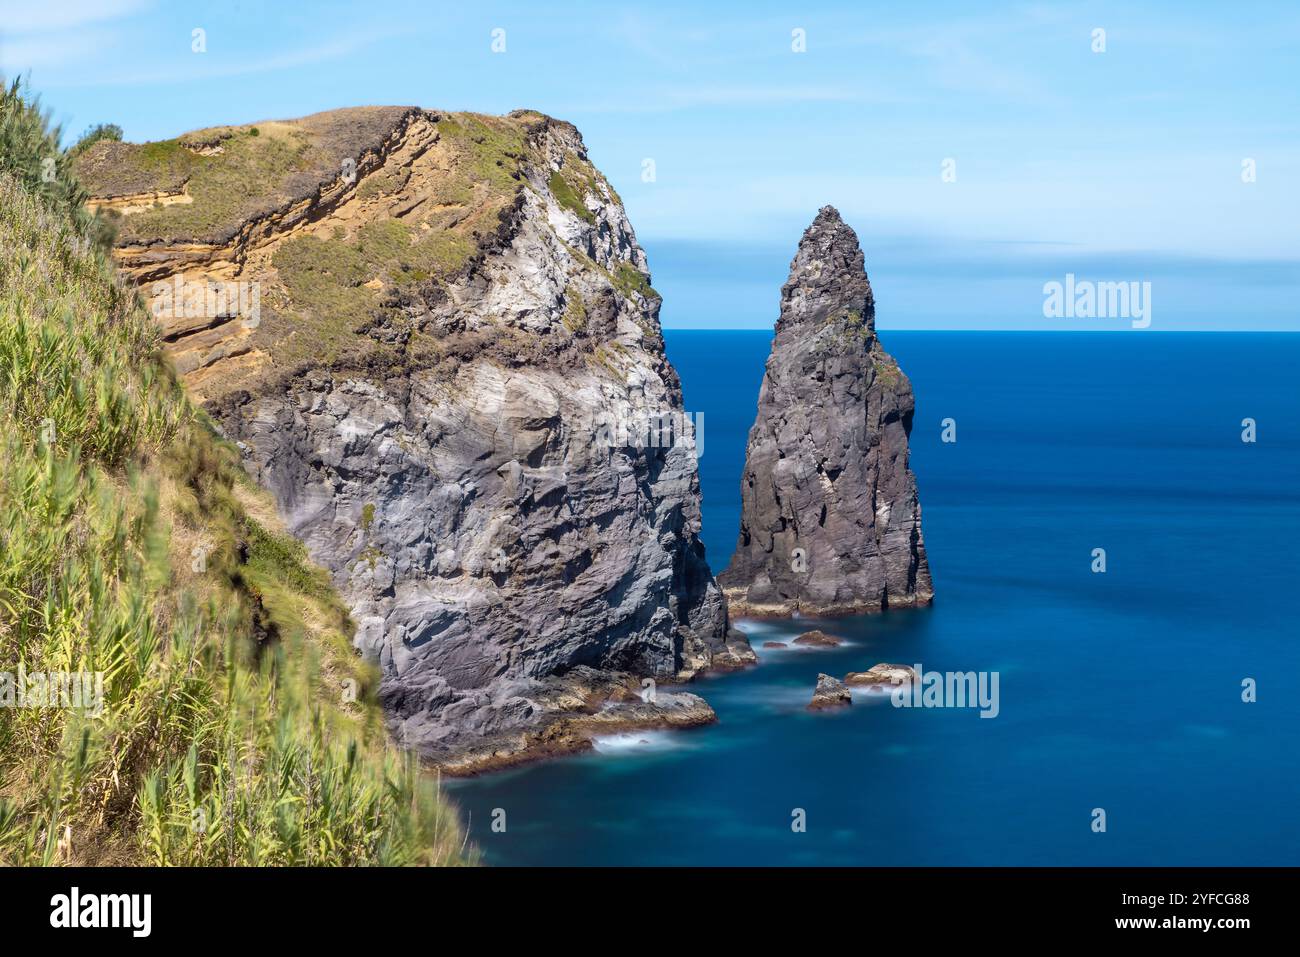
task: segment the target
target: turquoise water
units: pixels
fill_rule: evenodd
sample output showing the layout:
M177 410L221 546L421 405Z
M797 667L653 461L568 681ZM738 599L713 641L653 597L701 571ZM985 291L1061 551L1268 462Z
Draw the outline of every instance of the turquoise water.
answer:
M1296 596L1300 589L1300 335L884 332L881 337L912 380L918 398L912 448L937 599L933 608L832 622L766 623L747 627L755 645L818 625L850 642L835 650L763 651L759 667L694 684L720 715L717 725L687 732L629 736L594 752L452 785L486 861L498 864L1082 864L1300 864L1300 654ZM770 337L764 332L668 332L668 352L683 379L687 412L704 414L704 538L714 572L724 567L738 528L740 471ZM846 712L810 715L804 709L819 671L839 676L881 662L922 663L927 670L999 672L1000 714L985 720L973 709L897 709L886 698L860 699ZM1241 419L1258 422L1258 443L1241 442ZM957 443L940 442L940 421L957 421ZM1107 573L1091 572L1092 549L1106 549ZM1241 702L1242 679L1257 681L1258 702ZM1106 833L1092 831L1094 808L1106 810ZM504 834L490 829L496 808L506 811ZM807 831L792 831L794 809L803 809Z

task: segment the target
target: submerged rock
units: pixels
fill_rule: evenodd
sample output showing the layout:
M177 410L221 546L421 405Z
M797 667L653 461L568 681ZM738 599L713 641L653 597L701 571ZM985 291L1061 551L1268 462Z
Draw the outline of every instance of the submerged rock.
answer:
M849 689L844 683L833 677L825 674L819 674L812 699L808 706L808 710L820 710L852 705L852 695Z
M934 595L923 543L915 478L908 466L908 440L915 406L910 383L876 337L874 301L857 238L832 207L823 208L803 236L782 292L781 309L750 435L742 484L742 518L737 547L728 568L719 577L734 614L855 614L928 604Z

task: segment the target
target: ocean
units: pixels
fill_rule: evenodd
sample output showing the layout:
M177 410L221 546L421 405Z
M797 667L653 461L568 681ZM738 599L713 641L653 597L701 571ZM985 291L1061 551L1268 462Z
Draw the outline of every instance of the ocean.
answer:
M1277 333L1078 333L885 331L879 335L913 383L917 405L911 446L936 597L931 608L832 621L740 623L761 655L758 667L692 685L716 708L718 724L692 731L629 735L602 742L595 752L454 783L448 788L488 865L1300 865L1300 392L1300 336ZM682 376L687 413L703 416L703 536L714 573L724 569L737 535L744 448L771 339L767 332L667 331L668 355ZM897 708L887 696L856 696L853 707L829 714L805 711L819 672L841 676L881 662L921 665L926 671L997 673L998 714L984 719L976 708ZM847 640L835 649L764 650L760 644L816 627ZM1243 419L1255 420L1256 442L1242 442ZM956 442L941 441L944 419L955 420ZM1105 550L1105 573L1095 572L1094 549ZM492 829L496 810L504 811L505 831Z

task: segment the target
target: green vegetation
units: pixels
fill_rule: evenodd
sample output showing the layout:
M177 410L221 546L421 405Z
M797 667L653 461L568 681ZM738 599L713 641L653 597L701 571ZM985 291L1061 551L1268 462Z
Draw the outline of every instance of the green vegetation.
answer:
M594 225L597 217L585 206L584 198L591 193L604 200L603 191L607 191L614 201L622 203L604 178L591 163L571 151L566 153L561 168L552 173L548 181L548 187L560 205L572 211L586 222Z
M107 259L88 240L95 223L76 203L80 188L57 156L53 185L39 176L49 152L31 146L31 114L14 88L0 108L0 426L0 673L102 673L102 708L0 706L0 864L109 863L322 865L459 863L463 843L453 814L415 765L388 745L374 696L375 674L351 652L347 615L322 571L308 564L302 545L272 528L273 508L242 474L237 454L190 404L159 350L158 331L138 299L120 286Z
M445 282L463 269L484 241L500 229L500 216L524 187L521 170L529 124L539 119L427 113L422 117L437 124L436 177L423 172L413 185L413 167L394 163L362 177L355 195L365 203L377 202L382 208L348 215L330 229L306 231L275 245L263 290L263 320L248 346L269 358L275 375L292 375L306 365L383 361L438 350L434 342L407 342L404 318L393 302L421 296L420 284ZM293 121L195 131L171 140L140 145L101 141L86 148L76 169L91 184L95 198L137 197L116 215L125 242L228 242L248 220L310 196L320 185L338 175L340 157L356 158L388 141L410 110L378 107L335 111ZM393 334L365 335L377 326L389 327ZM151 207L140 201L159 194Z
M903 379L903 374L896 360L879 346L878 341L873 346L870 355L877 379L884 387L892 389Z
M525 147L525 132L520 123L509 119L470 113L444 114L438 121L438 130L461 154L464 175L472 182L484 182L493 193L512 194L518 184L516 179Z
M347 612L333 588L324 569L311 564L303 543L289 535L272 533L250 517L245 523L245 573L264 583L273 583L283 586L293 592L313 599L331 612L339 631L348 630Z
M586 357L586 361L589 367L597 368L622 381L625 374L618 364L618 358L626 352L625 347L616 342L599 343Z
M373 173L365 178L358 189L357 194L361 199L370 199L382 195L392 195L401 190L410 179L410 168L398 167L400 168Z
M266 135L230 136L219 139L220 154L205 155L191 149L179 139L145 144L122 144L112 153L112 163L121 179L106 186L97 182L97 193L104 195L128 195L135 192L186 190L193 201L154 208L127 218L121 229L125 238L222 239L247 218L269 211L293 198L286 181L294 174L305 172L321 161L313 155L307 133L287 126L268 130ZM139 188L146 182L154 186Z
M629 262L620 259L616 266L616 271L610 276L615 287L624 297L632 298L635 294L648 298L661 298L657 292L653 289L647 276Z
M61 150L59 143L61 132L57 127L51 127L47 117L41 112L37 100L27 100L18 79L6 86L0 77L0 175L7 174L29 191L40 195L44 203L60 215L70 217L78 233L86 234L93 243L106 246L112 242L111 228L86 211L83 204L88 195L72 172L72 157Z
M833 327L834 334L841 343L849 345L856 343L864 343L871 339L873 334L872 327L858 310L850 309L842 313L832 316L826 321L826 325Z
M437 289L461 272L481 248L503 234L503 214L534 187L522 174L550 161L528 139L546 117L531 112L498 117L469 113L413 112L408 108L374 107L331 111L297 120L199 130L168 141L137 145L100 141L87 147L76 169L92 183L95 198L135 197L115 205L125 245L149 241L179 266L187 261L186 250L166 247L191 241L229 242L251 218L309 197L339 174L339 156L360 160L382 146L396 147L394 157L378 168L365 161L353 203L344 192L340 205L300 229L272 230L273 246L260 245L260 235L242 250L262 283L262 322L241 345L240 359L224 363L229 373L210 377L222 391L272 389L310 367L379 368L455 361L446 345L419 320L415 304L437 300ZM578 150L567 150L549 184L557 199L587 223L597 222L583 198L613 195L608 183ZM607 279L623 297L658 298L647 277L629 262L606 269L574 248L575 257ZM491 348L518 360L540 346L531 336L497 331ZM572 334L586 328L590 305L577 295L567 297L561 324ZM400 143L392 137L412 123L411 138ZM651 322L642 328L652 342L658 331ZM130 269L137 250L122 252ZM424 152L418 162L410 156L415 146Z
M90 144L76 156L77 175L89 184L97 197L111 197L153 193L167 194L181 192L191 174L196 156L175 140L142 144L128 144L105 141Z
M585 301L580 290L576 286L570 285L566 288L565 295L566 307L562 322L565 328L571 333L576 333L585 328L587 323L588 315Z
M87 130L77 142L68 152L69 156L74 158L96 143L104 140L118 142L122 140L123 132L120 126L113 124L99 124Z
M380 308L380 289L389 284L400 285L448 277L462 267L476 248L471 240L455 233L436 230L422 231L399 220L387 219L364 223L353 239L307 235L287 241L278 248L272 260L290 300L291 328L284 333L273 320L265 329L277 361L286 365L308 359L331 361L354 343L357 332Z
M583 200L583 194L579 193L564 175L562 171L554 171L549 178L548 187L559 204L563 207L571 211L590 224L595 224L595 214L587 208Z
M327 352L339 334L349 337L379 302L375 291L361 285L369 278L366 254L359 246L340 240L307 235L285 242L277 250L272 260L297 312L304 314L306 322L294 323L307 339L314 340L313 348Z

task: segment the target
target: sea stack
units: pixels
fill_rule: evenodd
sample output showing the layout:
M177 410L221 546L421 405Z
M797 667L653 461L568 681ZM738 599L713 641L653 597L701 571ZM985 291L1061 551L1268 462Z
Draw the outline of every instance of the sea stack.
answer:
M929 604L934 594L922 537L920 505L907 447L915 405L910 382L876 337L874 300L857 237L832 206L822 208L802 238L782 292L781 309L749 439L742 483L742 518L737 547L728 568L719 578L734 615L848 615Z

